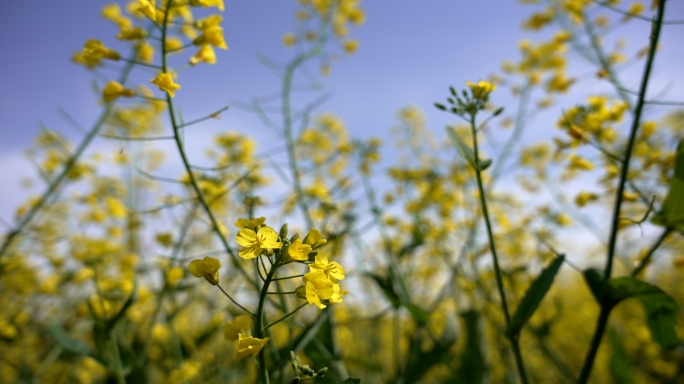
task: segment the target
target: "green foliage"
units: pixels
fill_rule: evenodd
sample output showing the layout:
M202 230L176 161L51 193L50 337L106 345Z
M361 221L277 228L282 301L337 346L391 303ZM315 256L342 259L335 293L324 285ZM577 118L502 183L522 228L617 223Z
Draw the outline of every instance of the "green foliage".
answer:
M681 230L684 229L684 139L679 141L675 155L673 176L670 181L669 190L662 206L662 210L655 215L653 221L656 224Z
M509 335L516 335L520 333L525 323L530 319L541 303L542 300L550 288L558 272L564 261L564 254L555 259L548 267L544 269L535 281L531 285L518 306L516 311L512 318L507 330Z

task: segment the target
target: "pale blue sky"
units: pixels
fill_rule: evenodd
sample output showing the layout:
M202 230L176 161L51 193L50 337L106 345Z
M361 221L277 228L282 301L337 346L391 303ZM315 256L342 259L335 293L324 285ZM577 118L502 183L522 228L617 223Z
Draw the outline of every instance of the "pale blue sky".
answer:
M351 37L359 39L360 48L357 54L337 62L325 82L335 96L318 111L334 111L344 120L354 137L387 136L390 127L396 124L395 112L406 105L417 105L427 113L429 127L441 138L444 125L455 121L452 117L434 110L432 103L446 98L449 85L463 86L465 81L486 77L499 69L502 60L517 58L517 42L524 36L539 40L543 35L520 30L521 21L535 8L512 1L432 0L414 1L366 0L362 2L367 14L366 25L352 30ZM4 53L0 68L0 183L0 217L10 219L16 206L26 199L26 192L19 187L20 178L35 175L22 153L38 131L40 121L78 141L79 135L56 112L61 106L86 128L92 124L99 111L91 86L92 76L83 68L70 62L70 57L90 38L98 38L115 46L116 27L100 18L100 8L108 2L90 0L63 1L13 1L0 4L0 50ZM284 62L292 53L281 46L281 36L295 27L295 0L262 0L240 1L226 0L224 19L225 36L230 49L218 52L218 65L201 66L182 72L180 81L183 86L176 99L188 119L203 115L232 102L278 91L279 80L256 60L257 52ZM209 139L216 131L235 130L249 133L257 138L262 149L269 148L270 132L251 113L233 108L219 121L212 121L187 137L192 157L200 164ZM663 38L664 54L657 59L655 86L672 85L667 99L683 100L684 25L665 28ZM555 132L553 122L558 112L558 107L547 118L538 117L532 137L546 137ZM625 30L634 49L647 44L644 23ZM684 0L669 0L668 19L684 19ZM506 91L492 99L502 105L511 100ZM580 66L570 66L570 74L581 74ZM140 81L150 77L148 73L140 72ZM101 140L94 144L101 146L111 144ZM30 193L39 193L42 187L32 189ZM602 87L588 85L598 92Z

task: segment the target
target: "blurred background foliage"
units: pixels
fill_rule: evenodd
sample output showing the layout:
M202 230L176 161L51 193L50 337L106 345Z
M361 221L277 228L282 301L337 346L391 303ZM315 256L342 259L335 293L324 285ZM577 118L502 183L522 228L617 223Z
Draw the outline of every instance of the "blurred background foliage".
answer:
M480 106L477 136L481 154L475 162L468 151L475 145L469 124L455 116L446 136L426 124L426 115L439 112L432 106L400 107L391 135L363 140L351 137L341 116L318 109L329 96L320 86L341 55L353 55L361 45L352 32L366 22L362 2L354 0L298 0L297 27L282 36L282 45L293 53L287 63L260 58L278 77L273 94L234 107L252 110L275 135L264 139L226 130L200 153L184 153L184 130L229 112L228 106L199 117L185 116L161 83L149 84L157 72L171 73L183 93L182 73L217 63L217 49L225 45L220 25L223 0L147 1L105 5L101 16L118 27L117 38L129 45L129 52L118 52L92 39L72 59L90 72L103 99L101 117L85 130L83 142L72 143L56 130L43 129L28 154L46 191L20 206L4 235L0 257L0 381L10 383L139 383L258 382L256 359L236 359L234 329L244 329L241 309L204 280L194 279L188 270L189 261L209 255L221 261L220 286L241 304L255 309L259 298L258 265L235 257L236 219L265 217L276 230L288 222L290 236L317 228L327 241L318 252L344 265L346 297L322 310L312 304L265 331L270 340L261 352L272 383L290 383L299 372L291 367L290 351L315 371L327 366L327 374L315 381L382 383L513 383L521 380L510 341L518 342L529 383L574 383L583 369L605 293L614 307L591 373L591 383L684 383L684 284L684 239L682 235L684 152L676 143L684 137L684 104L658 95L643 100L637 89L645 62L652 57L647 41L659 3L575 0L522 1L535 4L522 27L543 33L544 38L519 42L519 57L503 62L500 72L485 78L495 89ZM299 306L302 299L287 294L303 284L298 278L274 281L275 294L266 301L266 324L281 318ZM536 115L551 110L557 122L552 139L533 142L523 140ZM623 195L616 199L631 125L638 123ZM611 284L602 282L603 269L611 231L618 234ZM482 176L494 237L488 239L481 208L477 174ZM615 36L628 24L642 33L644 45L633 47ZM175 174L157 174L166 157L188 157ZM383 147L393 145L402 157L393 165L382 161ZM113 142L109 151L87 151L94 140ZM616 228L611 228L609 219L617 200L623 202ZM301 264L284 265L283 277L303 274ZM663 28L681 28L682 23L665 12ZM299 105L292 96L307 87L311 101ZM512 320L501 310L500 280ZM456 84L449 96L451 103L468 87ZM178 149L158 148L165 139L177 142ZM499 269L493 267L491 242L496 244ZM504 92L513 96L505 106L496 101ZM648 111L648 118L637 119L640 102ZM584 94L565 102L570 89ZM598 82L608 91L593 92ZM572 71L573 62L586 72Z

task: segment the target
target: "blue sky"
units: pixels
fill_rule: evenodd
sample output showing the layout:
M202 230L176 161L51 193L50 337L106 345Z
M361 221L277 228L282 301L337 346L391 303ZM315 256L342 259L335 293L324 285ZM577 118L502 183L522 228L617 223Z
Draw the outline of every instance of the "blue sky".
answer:
M427 113L428 125L441 139L444 125L455 121L452 117L434 110L431 103L446 98L449 85L462 86L466 80L484 78L498 70L503 60L517 58L517 42L523 37L538 39L545 35L522 31L521 21L535 8L512 1L478 1L450 0L408 1L366 0L362 2L367 14L366 25L352 30L351 37L360 40L360 51L335 63L325 83L335 96L318 111L333 111L341 117L355 137L388 136L389 128L397 123L395 112L406 105L417 105ZM90 38L98 38L115 46L116 27L99 17L101 7L109 2L90 0L32 2L28 1L5 2L0 8L0 47L4 59L0 65L0 174L3 178L0 188L0 218L10 220L17 205L26 199L28 193L19 186L20 179L35 175L23 154L42 123L78 141L79 135L57 113L61 107L87 128L92 124L100 110L91 86L92 78L84 68L71 63L70 58ZM204 115L225 105L278 91L280 81L255 58L259 52L282 62L293 55L281 45L281 36L295 27L295 0L265 0L235 1L227 0L223 26L230 50L218 52L218 65L201 66L182 72L180 81L183 86L176 99L188 119ZM204 125L187 139L191 154L200 163L211 136L220 131L236 130L256 136L262 150L269 147L271 131L264 127L252 113L233 108L219 120ZM684 80L681 64L684 60L684 26L672 26L665 29L663 40L664 52L657 62L655 85L659 87L671 86L667 99L684 100L681 84ZM552 127L558 112L557 108L547 117L538 117L529 141L555 133ZM645 28L643 23L624 30L634 49L646 45ZM668 19L684 19L684 1L668 1ZM502 94L493 100L502 104L512 99ZM95 145L104 148L113 144L99 140ZM581 74L580 70L571 66L569 74ZM31 194L39 193L42 187L29 190ZM599 92L601 85L588 85ZM633 67L640 73L641 64Z

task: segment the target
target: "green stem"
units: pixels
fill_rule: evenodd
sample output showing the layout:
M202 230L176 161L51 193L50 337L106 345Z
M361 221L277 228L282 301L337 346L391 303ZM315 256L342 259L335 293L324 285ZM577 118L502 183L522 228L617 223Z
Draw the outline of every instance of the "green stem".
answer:
M308 302L306 302L304 303L294 310L276 321L263 328L264 331L274 325L286 319L295 313L308 304Z
M195 176L192 170L181 139L180 128L175 115L175 109L172 97L166 92L166 100L173 129L175 142L185 169L189 176L190 182L198 197L199 201L209 218L216 234L226 251L230 256L234 266L236 266L241 273L253 286L258 287L257 283L247 272L221 232L218 221L209 206L199 186ZM167 52L165 46L169 13L168 11L172 6L174 0L169 0L162 27L162 42L161 46L162 50L162 72L168 73Z
M652 24L649 52L641 83L634 116L621 170L612 220L604 278L603 284L606 285L612 273L612 267L617 243L618 227L625 186L628 176L629 165L644 104L647 89L654 60L664 14L665 0L660 0L658 7L657 19ZM601 300L601 309L593 339L578 380L578 384L584 384L588 381L599 346L607 325L608 319L612 308L608 296L604 294Z
M501 304L507 325L510 325L510 314L503 285L502 277L495 245L492 228L488 212L485 194L479 162L479 151L477 137L477 127L475 119L475 113L472 113L470 121L473 140L474 162L474 170L476 174L477 181L481 206L486 226L490 248L492 254L498 291L500 296ZM514 354L521 382L527 384L528 381L519 345L519 334L514 334L509 337Z
M260 295L257 312L255 330L256 338L263 339L265 328L263 328L264 305L266 301L266 298L270 284L276 271L280 264L276 263L269 271L264 282ZM267 367L266 366L265 355L263 352L258 354L260 374L262 384L270 384Z
M327 40L325 32L327 23L323 23L319 32L320 37L315 45L308 51L299 55L287 65L283 79L283 84L281 92L282 102L283 128L286 141L289 163L296 195L300 207L305 220L309 227L313 227L313 222L309 212L309 208L304 195L299 169L297 165L297 159L295 151L295 144L292 126L291 95L292 83L295 70L306 61L318 55L322 50Z
M672 228L666 228L661 234L656 241L649 250L648 252L643 258L637 267L632 271L631 276L637 276L648 264L650 260L655 252L659 247L667 236L672 232Z

